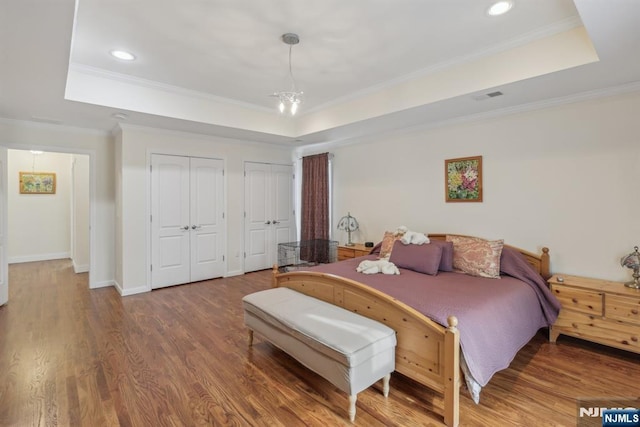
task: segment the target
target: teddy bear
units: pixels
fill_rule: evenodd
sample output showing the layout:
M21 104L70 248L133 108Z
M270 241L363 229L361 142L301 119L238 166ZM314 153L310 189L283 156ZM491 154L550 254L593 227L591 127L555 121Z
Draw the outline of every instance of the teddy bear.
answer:
M391 262L385 259L380 259L378 260L363 260L357 267L356 271L365 274L374 274L381 273L391 275L396 275L400 274L398 268Z
M420 245L425 244L430 242L429 238L423 233L408 230L407 226L401 226L396 229L395 236L401 236L400 240L404 245L413 244Z

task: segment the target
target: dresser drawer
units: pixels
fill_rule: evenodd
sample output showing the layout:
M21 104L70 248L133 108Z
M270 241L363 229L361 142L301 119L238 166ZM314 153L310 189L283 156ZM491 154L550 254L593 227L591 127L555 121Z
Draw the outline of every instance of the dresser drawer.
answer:
M339 247L338 248L338 261L341 261L346 259L350 259L355 257L355 250L351 248Z
M354 248L354 256L357 257L369 255L371 248L361 249L356 248L355 250Z
M596 315L603 315L603 296L601 292L572 288L564 286L552 285L552 291L561 303L563 310L572 310L587 314Z
M338 257L338 261L340 261L357 257L368 255L372 248L368 248L361 244L355 244L352 246L348 246L344 245L338 246L338 251L337 253Z
M637 298L614 295L605 295L605 318L623 321L640 325L640 294Z
M558 318L551 329L557 333L564 334L619 348L630 351L640 352L640 329L637 325L619 323L604 319L598 316L593 316L573 311L561 310Z

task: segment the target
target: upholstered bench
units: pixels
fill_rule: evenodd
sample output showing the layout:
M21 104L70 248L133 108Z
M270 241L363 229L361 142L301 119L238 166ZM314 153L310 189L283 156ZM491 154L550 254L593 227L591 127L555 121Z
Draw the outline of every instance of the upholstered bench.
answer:
M395 370L395 350L396 340L395 331L380 323L352 312L284 287L257 292L243 297L243 303L245 324L249 329L249 345L253 344L253 332L257 332L278 347L349 395L349 417L352 422L355 418L357 394L382 378L384 396L388 397L390 373Z

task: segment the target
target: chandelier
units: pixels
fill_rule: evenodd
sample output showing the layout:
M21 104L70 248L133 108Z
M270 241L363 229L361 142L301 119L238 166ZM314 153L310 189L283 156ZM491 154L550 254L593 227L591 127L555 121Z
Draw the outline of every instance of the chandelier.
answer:
M291 115L295 115L302 100L303 92L297 90L292 71L291 58L293 45L298 44L299 42L299 35L292 33L286 33L281 36L283 42L289 46L289 76L291 80L291 90L276 92L270 96L278 97L279 103L278 108L281 114L287 113Z

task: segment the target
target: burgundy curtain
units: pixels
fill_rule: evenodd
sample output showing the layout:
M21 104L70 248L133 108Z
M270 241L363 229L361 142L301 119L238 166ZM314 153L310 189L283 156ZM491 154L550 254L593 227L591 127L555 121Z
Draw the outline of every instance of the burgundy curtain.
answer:
M311 262L325 263L330 262L330 244L329 239L330 235L329 222L329 153L321 154L303 157L302 170L301 209L301 258Z

